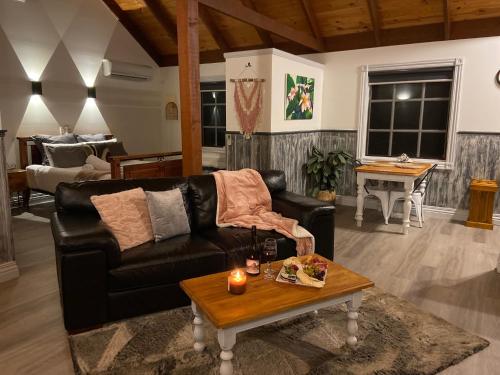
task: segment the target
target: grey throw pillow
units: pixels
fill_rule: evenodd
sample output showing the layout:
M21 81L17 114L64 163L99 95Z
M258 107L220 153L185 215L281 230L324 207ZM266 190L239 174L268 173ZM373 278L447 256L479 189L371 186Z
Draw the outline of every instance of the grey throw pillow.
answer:
M73 144L77 142L74 134L70 134L56 135L36 135L31 137L37 148L39 152L42 159L42 165L49 165L49 162L45 153L45 149L44 148L43 143L60 144Z
M46 156L49 162L49 165L53 167L64 168L79 167L84 165L88 156L92 152L91 148L85 145L73 144L75 145L65 145L49 144L45 143L43 144Z
M77 142L89 142L104 141L106 140L106 136L103 134L87 134L83 135L76 135Z
M147 202L155 240L157 242L179 235L191 233L188 219L184 204L181 190L177 188L172 190L156 192L146 191Z

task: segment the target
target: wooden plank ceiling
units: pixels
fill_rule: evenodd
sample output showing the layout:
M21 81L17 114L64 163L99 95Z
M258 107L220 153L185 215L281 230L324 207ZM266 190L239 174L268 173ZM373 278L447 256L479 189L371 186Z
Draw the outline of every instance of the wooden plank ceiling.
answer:
M210 0L200 0L200 20L199 31L200 63L224 61L223 52L273 47L297 54L324 51L336 51L381 46L500 35L500 1L494 0L231 0L233 5L228 11L224 11L224 1ZM176 0L103 0L142 46L160 66L177 65ZM272 25L266 30L260 29L227 15L235 8L241 19L247 20L247 8L266 16L263 25ZM293 36L286 39L270 32L280 31L282 36ZM214 10L217 5L223 13Z

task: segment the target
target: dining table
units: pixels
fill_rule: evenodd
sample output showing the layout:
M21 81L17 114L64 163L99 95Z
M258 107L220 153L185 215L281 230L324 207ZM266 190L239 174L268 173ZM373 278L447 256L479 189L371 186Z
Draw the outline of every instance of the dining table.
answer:
M354 168L357 174L357 206L355 218L358 227L362 226L363 217L364 195L364 188L367 180L373 180L395 182L399 182L403 183L404 191L402 234L408 234L410 225L411 202L415 181L425 174L433 165L429 163L403 162L405 163L381 161L374 161Z

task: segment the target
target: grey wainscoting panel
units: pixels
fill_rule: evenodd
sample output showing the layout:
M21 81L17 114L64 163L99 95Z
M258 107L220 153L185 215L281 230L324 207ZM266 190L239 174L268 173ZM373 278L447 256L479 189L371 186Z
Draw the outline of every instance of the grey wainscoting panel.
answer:
M228 133L230 144L226 146L227 154L228 170L234 170L245 168L270 169L284 170L286 174L288 190L301 194L305 194L307 190L307 182L304 165L313 146L317 147L325 152L342 149L354 155L356 150L356 131L312 131L310 132L270 133L262 133L253 135L251 139L247 140L240 134ZM354 190L352 169L348 166L338 193L343 194L351 194Z
M428 189L425 204L433 206L461 209L468 208L469 198L469 186L472 178L500 180L500 134L459 133L457 137L456 154L455 164L453 170L437 170L433 177ZM500 203L499 194L497 194L495 202L495 213L500 213Z
M277 169L286 171L288 189L297 193L304 194L307 190L305 173L303 166L313 145L326 152L341 149L355 155L357 144L357 131L348 131L332 130L328 131L296 132L290 133L255 134L250 140L245 140L241 134L227 133L231 140L231 145L227 147L228 159L228 169L233 170L247 167L262 169ZM458 209L468 209L469 195L469 187L471 178L500 179L500 134L468 133L457 134L456 157L454 168L450 170L436 170L427 190L425 205ZM338 194L355 196L356 192L356 181L355 174L352 169L348 167L338 190ZM496 196L494 213L500 213L500 193Z

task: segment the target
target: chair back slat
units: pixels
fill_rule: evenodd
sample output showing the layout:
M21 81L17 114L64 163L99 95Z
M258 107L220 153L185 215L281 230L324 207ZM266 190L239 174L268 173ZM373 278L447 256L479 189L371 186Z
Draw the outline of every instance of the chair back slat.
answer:
M426 186L429 184L432 177L433 173L437 166L437 164L434 164L426 173L420 180L416 186L414 188L413 193L417 192L420 188L423 182L426 181Z

